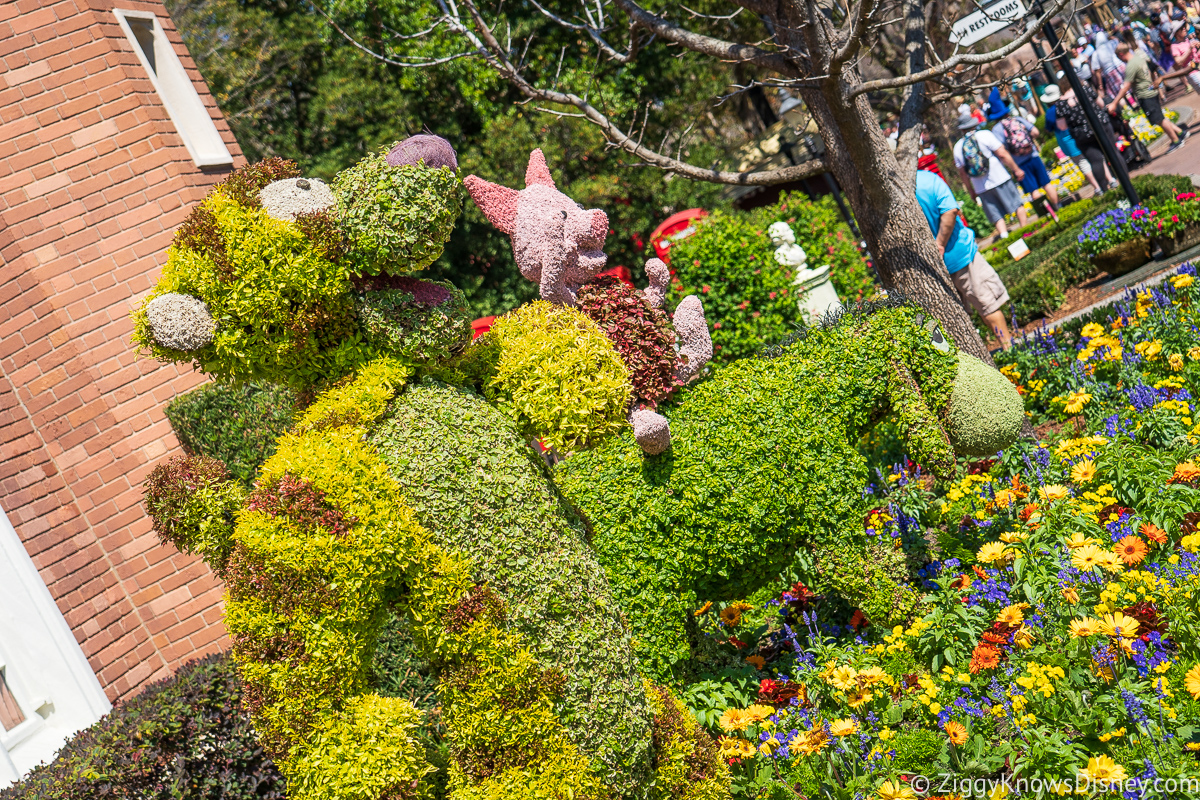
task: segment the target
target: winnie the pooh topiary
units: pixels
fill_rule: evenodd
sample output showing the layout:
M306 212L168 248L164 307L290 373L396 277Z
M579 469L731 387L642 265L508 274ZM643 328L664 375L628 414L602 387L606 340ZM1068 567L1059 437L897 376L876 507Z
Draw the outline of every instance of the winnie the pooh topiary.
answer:
M992 454L1014 441L1023 419L1023 405L1011 384L997 371L956 350L933 321L914 306L896 300L880 305L855 308L764 356L737 361L688 392L669 413L674 443L669 452L649 458L626 436L568 460L557 468L555 481L593 524L592 542L635 633L640 663L656 681L674 681L687 673L691 656L685 622L702 601L742 599L778 576L800 547L812 551L821 577L820 591L837 592L877 621L906 619L917 607L918 594L895 577L907 574L890 544L863 542L862 523L867 507L861 489L868 481L866 460L855 447L862 434L889 412L895 413L914 459L941 476L952 471L955 453Z
M655 783L657 751L688 755L709 791L727 784L727 771L686 725L666 739L654 733L655 708L668 708L648 695L633 656L629 632L586 539L585 523L560 496L510 405L527 401L516 369L495 371L495 407L477 392L417 378L456 356L468 340L458 290L406 275L429 256L437 236L426 227L461 191L443 147L434 143L435 168L376 155L332 182L334 203L282 161L241 169L206 198L177 236L161 281L134 316L138 342L162 359L191 360L226 381L262 378L295 385L312 399L247 492L215 462L182 459L156 468L148 484L147 504L161 537L205 558L228 585L226 619L260 741L277 761L294 798L385 798L447 787L452 797L634 796ZM595 396L599 416L573 429L583 442L617 430L629 393L627 371L606 335L577 309L558 309L530 328L514 315L512 341L492 337L500 359L547 346L561 329L590 362L558 380L602 388ZM451 759L447 772L433 773L420 740L421 714L406 700L378 695L369 683L375 641L390 617L402 617L420 654L434 665ZM156 303L182 308L168 329L149 313ZM347 198L338 189L366 181L376 190ZM424 245L406 250L413 224ZM176 331L190 323L198 329L190 338Z

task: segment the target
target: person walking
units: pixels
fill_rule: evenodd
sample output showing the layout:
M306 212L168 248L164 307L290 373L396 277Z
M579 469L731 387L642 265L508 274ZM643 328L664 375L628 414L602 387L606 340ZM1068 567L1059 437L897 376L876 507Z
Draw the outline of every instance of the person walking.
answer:
M952 282L964 305L977 311L1006 350L1011 346L1011 335L1001 307L1010 299L1001 277L977 249L975 233L964 224L959 212L958 203L949 187L941 177L925 170L917 170L915 194L943 256L944 262Z
M1118 105L1122 98L1132 91L1133 95L1151 123L1160 126L1171 142L1167 152L1172 152L1180 147L1188 134L1166 119L1156 88L1152 80L1148 61L1142 53L1133 51L1123 42L1116 47L1116 57L1126 64L1124 80L1114 99L1108 104L1107 109L1110 114L1117 114Z
M1020 180L1025 174L993 133L987 130L976 130L980 123L969 115L960 115L957 127L965 135L954 144L953 157L963 182L972 197L980 202L989 220L995 227L1002 238L1007 237L1008 231L1005 216L1016 212L1019 226L1025 226L1027 218L1020 192L1013 180L1013 176Z
M1076 144L1091 166L1093 173L1103 189L1110 188L1113 183L1098 136L1106 136L1115 144L1115 140L1108 114L1104 108L1100 106L1096 93L1089 84L1083 84L1084 98L1077 97L1073 91L1067 91L1055 105L1057 127L1069 131ZM1080 102L1092 103L1101 124L1101 131L1094 131Z
M1058 122L1056 104L1062 97L1062 93L1058 85L1052 84L1046 87L1041 97L1044 109L1046 127L1053 132L1059 147L1068 158L1077 165L1097 195L1102 191L1091 164L1079 148L1065 122L1060 126Z
M1047 199L1047 207L1051 216L1056 219L1059 203L1057 189L1040 156L1037 145L1038 129L1018 113L1014 113L1001 96L998 89L993 88L989 101L989 119L995 122L992 132L1013 158L1017 166L1025 175L1018 180L1024 192L1032 196L1041 188Z

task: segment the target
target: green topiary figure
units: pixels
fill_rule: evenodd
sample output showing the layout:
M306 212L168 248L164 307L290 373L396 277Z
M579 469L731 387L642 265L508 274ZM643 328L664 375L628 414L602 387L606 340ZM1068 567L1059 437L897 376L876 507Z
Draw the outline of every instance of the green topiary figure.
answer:
M861 307L766 354L733 363L687 393L668 414L675 443L667 453L647 458L628 435L567 460L557 468L556 482L593 524L593 544L634 631L642 665L657 681L680 677L691 656L684 621L700 601L744 598L777 576L802 546L813 552L824 591L836 591L877 621L904 619L916 609L918 594L889 575L888 561L863 540L862 521L867 508L860 489L868 482L866 461L855 447L862 434L886 414L893 411L914 458L940 476L954 468L954 445L971 454L994 453L1015 439L1024 414L1020 398L1001 374L956 351L937 325L912 306L893 301L881 307Z

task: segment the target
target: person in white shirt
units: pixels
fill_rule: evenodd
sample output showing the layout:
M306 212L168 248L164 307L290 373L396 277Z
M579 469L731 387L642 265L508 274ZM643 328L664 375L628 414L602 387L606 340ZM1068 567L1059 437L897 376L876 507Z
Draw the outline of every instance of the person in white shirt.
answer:
M953 147L953 158L963 183L973 198L980 202L988 218L996 228L1001 238L1009 236L1005 216L1015 212L1019 225L1024 226L1028 219L1023 203L1022 193L1012 178L1021 181L1026 175L995 135L987 130L976 130L980 123L969 115L960 115L957 128L965 134Z

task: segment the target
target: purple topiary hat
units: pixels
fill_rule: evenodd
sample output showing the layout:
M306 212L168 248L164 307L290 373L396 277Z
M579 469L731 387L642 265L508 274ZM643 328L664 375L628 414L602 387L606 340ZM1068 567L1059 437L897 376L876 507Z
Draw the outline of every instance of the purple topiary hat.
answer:
M457 173L458 168L455 150L447 140L436 135L422 134L411 137L396 144L388 153L385 160L389 166L415 165L423 161L426 167L435 169L445 166Z

